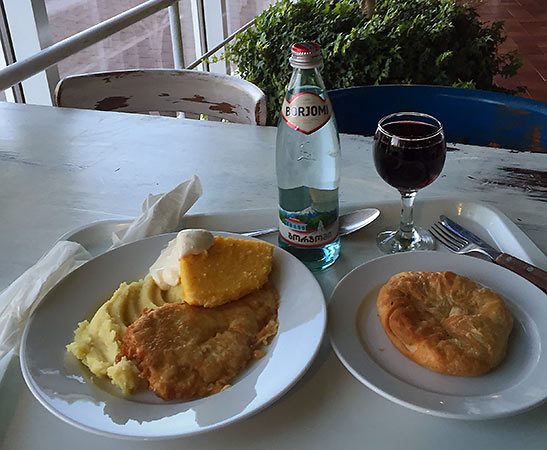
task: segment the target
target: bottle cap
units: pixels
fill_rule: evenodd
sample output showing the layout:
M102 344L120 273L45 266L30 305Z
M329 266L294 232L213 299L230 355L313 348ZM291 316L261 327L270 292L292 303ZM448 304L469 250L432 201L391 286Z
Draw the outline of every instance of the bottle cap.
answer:
M290 65L295 68L310 69L320 66L322 62L322 58L320 46L314 42L302 42L293 44L291 51L291 56L289 60Z

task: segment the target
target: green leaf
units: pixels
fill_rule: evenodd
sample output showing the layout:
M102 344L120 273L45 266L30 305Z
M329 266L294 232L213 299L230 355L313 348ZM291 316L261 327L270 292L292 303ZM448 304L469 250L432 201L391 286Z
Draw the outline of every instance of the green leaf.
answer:
M419 84L433 84L500 91L507 91L494 84L494 76L513 77L523 63L516 52L501 53L498 46L506 40L502 21L488 25L481 22L475 9L468 5L459 5L453 0L377 0L375 13L368 21L362 11L358 0L278 0L256 18L255 25L238 36L227 48L223 56L237 67L238 74L261 88L267 96L269 125L277 124L281 104L292 70L288 63L292 43L312 39L321 45L324 59L322 74L327 89L331 89L361 85L410 83Z

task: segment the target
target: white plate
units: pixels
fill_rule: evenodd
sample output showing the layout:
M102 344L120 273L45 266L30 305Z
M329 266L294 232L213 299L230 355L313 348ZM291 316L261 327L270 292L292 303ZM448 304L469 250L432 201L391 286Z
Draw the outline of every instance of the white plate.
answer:
M94 257L106 251L112 246L113 242L112 237L113 233L121 233L127 230L134 219L105 219L87 224L70 231L61 236L58 240L61 241L66 240L76 242L80 244Z
M32 316L25 329L21 345L21 368L25 381L36 398L51 412L64 421L83 429L112 437L140 439L157 439L191 435L221 427L250 416L279 398L301 377L310 365L320 345L326 327L326 307L322 292L315 278L302 263L285 251L275 247L271 279L280 294L278 333L266 350L266 356L252 363L234 382L232 387L216 395L189 402L163 402L150 393L125 397L108 382L95 377L74 357L65 350L65 346L73 340L73 333L79 321L92 316L101 303L109 297L122 281L142 279L161 250L174 235L157 236L120 247L97 257L74 271L49 292Z
M343 278L334 290L329 305L328 331L334 350L344 365L358 380L387 399L414 410L442 417L464 419L482 419L507 416L530 409L544 401L547 397L547 328L547 295L519 276L495 264L467 256L434 252L412 252L381 257L359 266ZM376 298L380 287L394 274L405 271L443 271L447 270L468 277L498 292L504 299L515 320L506 359L493 371L481 377L461 377L438 374L422 367L403 356L389 341L379 320L376 310Z

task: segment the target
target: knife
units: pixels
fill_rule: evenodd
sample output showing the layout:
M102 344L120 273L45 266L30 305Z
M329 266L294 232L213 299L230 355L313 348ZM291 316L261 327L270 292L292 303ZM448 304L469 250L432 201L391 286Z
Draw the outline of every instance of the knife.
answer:
M518 274L542 289L543 291L547 292L547 272L520 259L512 255L500 251L494 248L477 236L465 228L443 215L440 216L442 224L452 232L466 240L475 244L497 264L510 270Z

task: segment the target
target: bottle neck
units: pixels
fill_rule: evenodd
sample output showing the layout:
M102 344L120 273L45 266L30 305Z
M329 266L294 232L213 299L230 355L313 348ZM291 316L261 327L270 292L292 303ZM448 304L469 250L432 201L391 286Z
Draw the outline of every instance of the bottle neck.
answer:
M295 68L294 67L292 75L290 80L288 89L294 94L299 92L308 90L309 87L313 87L318 88L322 91L325 91L325 86L322 79L320 72L319 67L309 69Z

